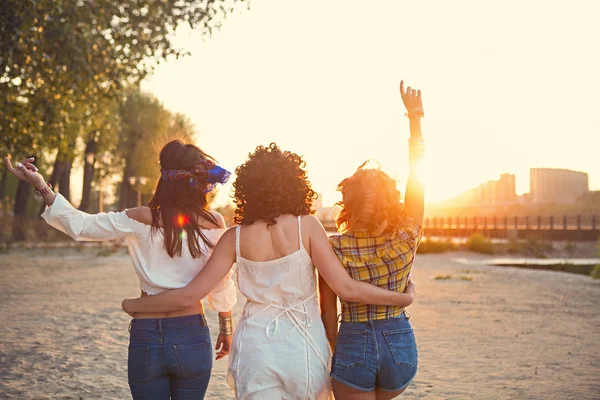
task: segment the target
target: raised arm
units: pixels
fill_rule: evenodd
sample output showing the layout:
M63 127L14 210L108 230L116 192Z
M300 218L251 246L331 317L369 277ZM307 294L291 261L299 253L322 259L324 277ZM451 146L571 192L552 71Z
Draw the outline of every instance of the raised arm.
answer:
M408 116L410 128L409 151L409 178L407 184L405 198L405 205L410 216L420 225L422 225L424 210L424 186L418 175L424 156L424 142L421 129L421 119L424 115L421 92L410 87L405 90L403 81L400 82L400 94L407 111L406 115Z
M79 241L96 241L116 239L133 234L135 226L139 223L133 220L129 213L136 210L130 210L117 213L112 212L95 214L89 214L75 209L61 194L56 194L46 183L44 178L33 164L34 158L26 158L13 167L7 156L5 162L8 171L17 178L34 186L36 193L42 197L47 206L42 216L49 225Z
M309 231L310 254L315 266L330 288L342 299L351 302L358 302L362 304L391 305L406 307L412 303L414 299L414 285L409 285L404 293L399 293L383 289L365 282L357 281L351 278L345 270L331 247L327 234L320 222L313 216L303 218L307 221L306 225Z
M229 229L218 242L208 262L204 267L188 285L183 288L166 291L160 294L133 299L125 299L122 304L123 310L132 315L136 313L147 312L167 312L181 309L189 307L196 303L205 297L216 287L221 283L230 271L232 266L235 261L235 229Z

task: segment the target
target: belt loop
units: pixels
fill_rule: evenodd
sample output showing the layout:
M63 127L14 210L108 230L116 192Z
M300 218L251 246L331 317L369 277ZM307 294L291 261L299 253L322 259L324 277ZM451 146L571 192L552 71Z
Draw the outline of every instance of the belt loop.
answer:
M204 314L200 314L201 318L201 323L202 327L206 327L208 325L207 320Z
M163 330L162 323L162 319L158 319L158 328L159 332L163 333L162 332Z

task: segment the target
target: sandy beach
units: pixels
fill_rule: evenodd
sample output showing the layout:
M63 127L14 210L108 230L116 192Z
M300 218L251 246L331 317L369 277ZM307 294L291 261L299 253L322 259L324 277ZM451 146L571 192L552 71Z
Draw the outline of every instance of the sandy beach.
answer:
M419 347L419 374L401 398L457 399L600 399L600 281L585 276L554 272L484 266L487 257L466 253L418 256L413 272L417 285L418 295L416 303L409 308ZM126 368L129 317L120 310L122 298L139 294L137 279L126 251L120 248L114 255L100 248L66 249L12 249L0 255L0 292L2 329L0 347L0 398L23 399L129 399ZM225 360L215 364L207 399L233 399L233 394L225 382ZM213 334L217 328L216 313L207 311ZM244 301L241 295L234 316L239 317ZM452 277L448 279L434 279L441 276Z

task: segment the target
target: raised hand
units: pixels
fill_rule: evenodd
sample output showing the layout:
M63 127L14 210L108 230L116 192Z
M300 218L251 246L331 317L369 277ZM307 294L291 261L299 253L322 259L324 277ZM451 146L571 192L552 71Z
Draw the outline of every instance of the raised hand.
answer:
M28 183L32 185L37 189L45 187L46 185L44 178L39 172L36 166L33 164L34 158L32 157L24 159L16 164L16 168L12 166L10 159L7 157L5 157L5 164L8 171L13 175L20 180Z
M400 95L408 113L419 111L422 113L423 109L423 106L421 94L421 90L412 89L409 85L405 91L404 88L404 82L403 79L400 83Z

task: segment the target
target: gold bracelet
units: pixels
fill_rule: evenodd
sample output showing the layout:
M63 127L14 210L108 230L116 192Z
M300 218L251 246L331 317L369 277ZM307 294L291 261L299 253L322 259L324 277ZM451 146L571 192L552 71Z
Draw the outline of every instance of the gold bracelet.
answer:
M233 334L233 324L232 317L230 316L224 317L220 315L219 316L219 328L220 334L227 336L229 336Z

